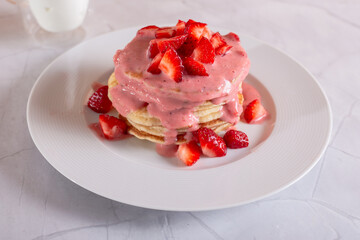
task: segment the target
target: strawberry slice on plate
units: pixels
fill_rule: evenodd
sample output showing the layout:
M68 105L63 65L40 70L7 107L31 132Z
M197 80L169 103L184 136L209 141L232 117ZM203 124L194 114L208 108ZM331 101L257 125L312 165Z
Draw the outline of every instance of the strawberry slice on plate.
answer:
M94 92L89 99L87 104L89 108L98 113L106 113L110 111L112 107L112 103L108 97L108 86L104 86L102 87L101 87Z
M153 59L150 64L147 70L149 72L153 74L160 74L161 72L160 68L159 70L159 65L161 60L163 56L163 54L162 53L158 53Z
M247 105L244 111L244 119L245 119L247 123L253 123L265 117L267 113L267 112L265 109L262 105L259 99L255 99Z
M161 39L157 40L157 46L159 51L163 53L169 48L174 48L172 49L176 50L181 47L184 42L185 42L187 38L187 34L183 34L185 35L182 35L166 39Z
M99 123L102 131L106 139L114 139L121 138L127 131L127 125L124 121L120 119L106 114L103 114L99 116Z
M185 143L180 145L176 154L177 158L181 160L183 162L188 166L192 166L193 164L197 162L197 161L200 157L201 153L201 149L197 144L195 141L191 141L187 143Z
M203 154L209 157L221 157L226 155L227 151L227 147L223 139L219 136L211 129L203 127L201 127L198 131L199 140L200 144Z
M215 57L215 51L213 46L209 40L206 38L204 37L203 36L198 44L198 45L194 50L192 56L194 59L203 63L214 63Z
M249 143L248 136L243 132L236 130L230 130L226 132L223 138L228 148L235 149L239 148L243 148L248 147Z
M207 73L205 68L203 64L197 61L190 57L183 59L183 63L184 67L189 75L210 76L209 75L208 73Z
M177 30L172 27L163 27L165 28L160 28L156 31L155 36L157 38L169 38L175 36L176 32L176 31Z
M181 59L175 50L171 48L169 48L165 53L160 62L159 67L160 70L167 75L176 82L180 82L182 81L183 69L182 61Z

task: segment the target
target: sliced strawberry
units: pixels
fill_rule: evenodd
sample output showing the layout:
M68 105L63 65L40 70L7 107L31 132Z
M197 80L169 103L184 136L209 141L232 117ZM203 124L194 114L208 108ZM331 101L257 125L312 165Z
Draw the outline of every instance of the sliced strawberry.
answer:
M190 19L186 24L185 31L186 34L188 34L188 38L179 50L179 54L185 57L187 57L191 55L196 46L197 46L200 39L206 26L206 24L204 23L196 22Z
M171 48L169 48L165 53L160 62L159 67L160 69L172 79L177 82L181 82L182 81L183 67L181 58L179 56L175 50Z
M252 123L259 120L263 118L267 113L265 109L262 105L259 99L255 99L247 105L244 111L244 119L245 119L247 123Z
M125 134L126 134L127 130L127 125L124 121L120 119L106 114L103 114L99 116L99 121L101 129L106 139L114 139L119 138Z
M161 28L156 31L155 36L157 38L169 38L175 36L176 32L176 30L172 27L163 27L165 28Z
M199 22L196 22L190 19L186 24L185 30L185 34L186 33L193 36L194 38L198 40L200 39L207 24Z
M172 49L176 50L181 47L181 46L185 41L187 39L187 35L185 34L183 35L182 35L166 39L161 39L157 40L157 46L159 51L163 53L169 48L174 48Z
M150 41L148 51L148 55L150 58L154 58L159 52L157 41L154 39Z
M186 70L189 75L210 76L209 75L208 73L207 73L205 68L203 64L197 61L190 57L183 59L183 64Z
M194 50L192 56L194 59L203 63L213 63L215 58L215 53L214 48L211 43L207 38L203 37L202 37L198 45Z
M187 166L190 166L194 164L200 157L201 153L201 149L197 144L195 141L191 141L187 143L185 143L180 145L176 154L177 158L184 162Z
M220 55L223 56L233 47L229 45L224 45L220 47L215 50L216 55Z
M232 32L231 32L226 35L226 36L232 40L240 42L240 39L238 35Z
M163 56L163 54L162 53L158 53L153 59L148 68L147 71L153 74L160 74L161 72L160 68L159 70L159 65L161 60Z
M203 31L202 36L205 37L210 40L211 39L212 33L206 26Z
M98 113L106 113L110 111L112 107L112 102L109 100L108 95L108 86L105 86L101 87L94 92L89 99L87 104L89 108Z
M227 148L225 143L223 139L219 136L211 129L205 128L206 127L201 127L198 131L199 138L200 144L202 151L206 156L211 157L218 157L225 156L227 151Z
M154 25L150 25L145 27L144 27L137 31L139 32L136 33L141 34L142 34L148 31L154 31L159 29L160 28Z
M249 143L248 136L243 132L235 130L230 130L226 132L223 138L228 148L235 149L239 148L243 148L248 147Z
M213 35L210 40L210 41L213 46L215 50L220 47L224 45L226 45L226 41L223 38L219 32L218 32L214 34Z
M184 21L180 20L178 20L178 23L176 25L176 36L183 35L185 30L185 25L186 23Z

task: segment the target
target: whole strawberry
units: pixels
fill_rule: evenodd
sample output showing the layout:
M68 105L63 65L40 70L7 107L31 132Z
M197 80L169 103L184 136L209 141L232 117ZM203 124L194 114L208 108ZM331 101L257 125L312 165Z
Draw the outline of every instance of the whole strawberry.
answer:
M248 136L243 132L235 130L230 130L226 132L223 138L228 148L235 149L239 148L243 148L248 147L249 143Z
M108 97L108 86L103 86L96 90L89 99L87 104L89 108L98 113L106 113L110 111L112 107L112 103Z

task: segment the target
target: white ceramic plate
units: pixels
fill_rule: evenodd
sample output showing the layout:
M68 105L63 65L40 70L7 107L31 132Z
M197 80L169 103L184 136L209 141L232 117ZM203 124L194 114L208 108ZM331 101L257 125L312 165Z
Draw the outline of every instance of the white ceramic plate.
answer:
M60 56L45 69L35 84L30 95L27 108L27 118L29 130L37 147L50 164L66 177L81 186L95 193L114 200L129 204L148 208L179 211L193 211L225 208L251 202L277 192L298 180L314 166L324 151L328 143L332 124L330 108L324 93L312 75L299 64L283 53L253 38L241 36L241 41L251 60L250 74L246 81L255 86L262 95L264 104L271 116L262 124L254 125L240 123L237 127L247 133L251 143L248 148L239 150L229 150L227 156L222 158L202 158L192 167L186 167L175 158L167 159L159 156L155 151L155 144L133 138L120 141L107 141L100 138L87 126L97 121L98 114L91 111L85 106L91 91L91 84L97 81L106 82L113 66L112 57L116 50L124 47L134 36L138 28L131 28L107 34L82 43ZM229 31L222 29L217 29L224 34Z

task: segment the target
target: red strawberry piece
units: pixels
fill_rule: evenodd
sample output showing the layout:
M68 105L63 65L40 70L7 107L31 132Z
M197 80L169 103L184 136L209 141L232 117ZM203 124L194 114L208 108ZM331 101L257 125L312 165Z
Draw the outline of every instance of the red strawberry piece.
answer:
M202 36L208 38L206 39L211 39L212 33L206 26L203 31Z
M176 36L183 35L185 30L185 25L186 23L184 21L180 20L178 20L178 23L176 25Z
M148 52L148 56L151 58L154 58L159 52L157 41L154 39L155 40L151 40L149 44Z
M213 46L215 50L220 47L227 44L226 43L226 42L220 34L218 31L217 33L213 34L213 35L210 40L210 41Z
M225 143L223 139L219 136L211 129L205 128L206 127L201 127L198 131L200 145L203 153L207 156L210 157L218 157L225 156L227 151L227 148Z
M205 68L203 64L197 61L190 57L184 59L183 64L186 70L189 75L210 76L209 75L208 73L207 73Z
M190 166L194 164L200 157L201 153L201 149L197 144L195 141L191 141L187 143L185 143L180 145L176 154L177 158L184 162L187 166Z
M203 63L213 63L215 58L215 53L214 48L211 43L207 38L203 37L202 37L198 45L194 50L192 56L194 59Z
M252 123L263 118L266 114L266 110L265 109L262 105L259 99L255 99L247 105L244 111L244 119L245 119L247 123Z
M94 92L89 99L87 104L89 108L98 113L106 113L110 111L112 107L112 103L108 97L108 86L104 86L102 87L101 87Z
M99 121L101 129L106 139L116 139L122 137L127 131L127 125L124 121L120 119L106 114L103 114L99 116Z
M194 131L193 130L192 135L193 135L192 140L196 142L197 143L199 143L199 137L198 130Z
M195 47L197 46L200 39L206 26L206 24L198 22L196 22L190 19L186 24L185 31L186 34L188 34L188 38L187 39L180 49L178 50L179 54L185 57L187 57L191 55Z
M235 149L239 148L243 148L248 147L249 143L248 136L243 132L235 130L230 130L226 132L223 138L228 148Z
M175 50L171 48L169 48L165 53L160 62L159 67L160 69L172 79L177 82L181 82L182 81L183 67L181 58L179 56Z
M159 29L160 28L154 25L150 25L145 27L144 27L137 31L139 32L136 33L141 34L142 34L148 31L154 31Z
M163 54L162 53L158 53L155 57L151 62L147 70L149 72L153 74L160 74L161 72L160 68L159 70L159 65L161 60L163 56Z
M232 32L231 32L226 35L229 39L239 42L240 42L240 39L238 35Z
M168 48L172 48L175 50L176 50L181 47L182 44L186 41L187 37L187 35L185 34L183 35L182 35L166 39L161 39L157 40L157 46L160 52L165 53Z
M185 32L186 33L193 37L197 40L201 40L200 39L202 36L204 30L207 24L199 22L194 22L194 21L190 19L187 23L186 25Z
M224 45L220 47L215 50L216 55L220 55L223 56L233 47L229 45Z
M156 31L155 36L157 38L169 38L175 36L176 32L176 30L172 27L163 27L165 28L161 28Z

